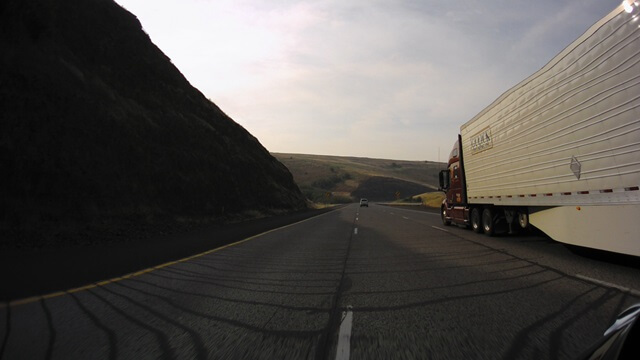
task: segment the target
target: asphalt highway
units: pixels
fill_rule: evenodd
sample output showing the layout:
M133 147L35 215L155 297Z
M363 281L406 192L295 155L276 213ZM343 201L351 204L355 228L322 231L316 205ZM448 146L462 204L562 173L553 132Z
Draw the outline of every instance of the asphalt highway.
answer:
M0 304L0 359L393 359L427 358L432 359L530 359L535 358L574 359L598 339L620 311L640 300L640 268L576 254L563 245L537 235L489 238L461 228L441 226L439 214L371 204L367 209L352 205L179 261L161 265L131 275L62 292Z

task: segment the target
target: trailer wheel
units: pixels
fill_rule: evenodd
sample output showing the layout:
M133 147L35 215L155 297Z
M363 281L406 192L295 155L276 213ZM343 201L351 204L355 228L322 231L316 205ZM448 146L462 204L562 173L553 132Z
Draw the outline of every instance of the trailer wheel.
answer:
M493 236L495 232L495 224L493 220L493 212L491 208L485 208L482 213L482 227L483 229L485 234L489 236Z
M448 226L451 225L451 221L446 219L446 209L443 205L443 207L441 207L441 219L444 226Z
M477 208L473 208L471 211L471 227L473 231L477 233L481 233L482 232L482 228L480 212Z
M520 212L518 212L518 222L519 224L522 229L526 229L528 227L529 223L528 214Z

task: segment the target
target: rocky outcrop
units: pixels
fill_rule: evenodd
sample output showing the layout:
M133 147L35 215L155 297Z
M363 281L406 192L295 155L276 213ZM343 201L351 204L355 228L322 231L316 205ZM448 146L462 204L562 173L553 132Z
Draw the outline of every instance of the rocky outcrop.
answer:
M108 223L117 226L121 220L149 223L172 221L197 221L218 220L249 212L269 213L304 208L305 201L288 170L265 150L257 140L193 87L163 53L150 40L137 18L111 0L5 0L0 3L0 194L1 203L0 226L4 242L55 234L75 233L87 224Z

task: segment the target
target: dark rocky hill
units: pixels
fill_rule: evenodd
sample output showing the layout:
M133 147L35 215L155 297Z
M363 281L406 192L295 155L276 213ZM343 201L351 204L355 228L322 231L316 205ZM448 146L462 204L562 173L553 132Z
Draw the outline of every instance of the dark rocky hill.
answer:
M135 16L110 0L2 0L0 4L0 226L0 245L49 243L143 225L220 221L245 214L282 212L305 207L305 201L288 170L265 150L257 140L190 85L170 60L152 43Z

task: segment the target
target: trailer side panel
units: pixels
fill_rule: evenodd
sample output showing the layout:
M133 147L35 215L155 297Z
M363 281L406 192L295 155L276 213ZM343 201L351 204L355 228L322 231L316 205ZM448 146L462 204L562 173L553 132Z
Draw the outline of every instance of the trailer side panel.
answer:
M462 149L465 156L465 169L468 203L536 206L640 204L640 49L640 29L631 16L620 7L592 27L540 70L504 94L479 114L461 127Z

